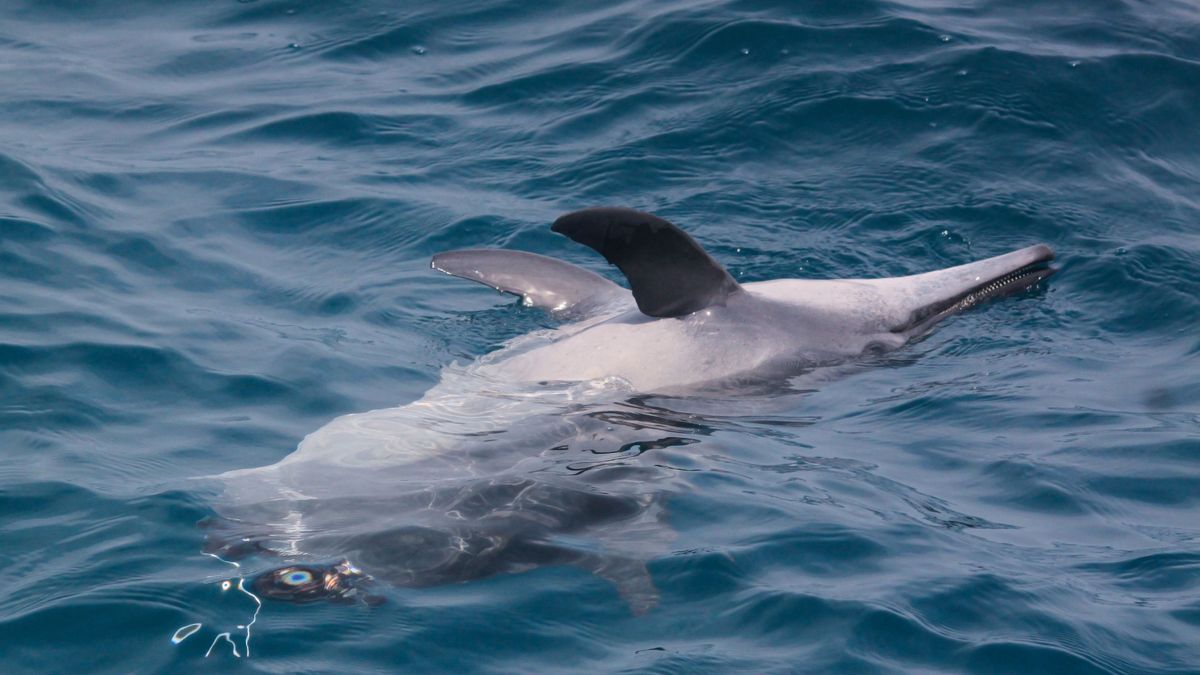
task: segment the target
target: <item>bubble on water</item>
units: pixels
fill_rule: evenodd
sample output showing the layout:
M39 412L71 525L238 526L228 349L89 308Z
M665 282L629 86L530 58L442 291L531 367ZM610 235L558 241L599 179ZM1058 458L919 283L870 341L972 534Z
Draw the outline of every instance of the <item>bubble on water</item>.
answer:
M283 579L284 583L292 586L303 585L309 583L313 580L313 575L308 570L296 570L286 575Z
M952 40L951 36L946 34L941 34L943 35L939 35L939 40L942 42L948 42Z
M742 48L741 47L740 52L743 56L748 55L750 54L750 50L747 48Z

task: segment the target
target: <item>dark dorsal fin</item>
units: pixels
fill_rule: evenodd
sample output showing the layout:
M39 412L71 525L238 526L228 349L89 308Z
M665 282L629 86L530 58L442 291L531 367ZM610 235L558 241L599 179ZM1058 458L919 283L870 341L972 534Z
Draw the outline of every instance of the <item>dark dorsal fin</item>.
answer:
M431 262L431 267L450 275L482 283L501 291L521 296L527 304L559 313L583 313L622 300L628 301L628 291L595 273L563 261L532 253L499 249L465 249L436 254Z
M619 268L628 280L640 312L652 317L678 317L715 305L723 304L728 296L740 288L734 279L685 232L668 221L650 214L626 208L588 208L561 216L553 223L552 230L594 249Z

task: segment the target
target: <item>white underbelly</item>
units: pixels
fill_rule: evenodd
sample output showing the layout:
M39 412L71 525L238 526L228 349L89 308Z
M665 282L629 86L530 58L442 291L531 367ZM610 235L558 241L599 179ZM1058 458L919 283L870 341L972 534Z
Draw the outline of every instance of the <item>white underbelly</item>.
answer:
M725 378L754 369L763 364L770 355L761 342L750 335L723 335L711 327L685 321L661 320L642 324L603 324L553 343L537 347L494 362L495 376L526 382L557 381L580 381L619 378L637 391L651 392Z

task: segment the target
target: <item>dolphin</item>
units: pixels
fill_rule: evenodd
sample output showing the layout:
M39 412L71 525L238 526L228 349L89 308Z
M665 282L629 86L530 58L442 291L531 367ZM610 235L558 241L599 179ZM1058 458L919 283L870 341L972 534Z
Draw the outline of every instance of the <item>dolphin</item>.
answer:
M592 318L561 329L542 344L525 348L517 342L492 362L495 376L525 381L580 381L616 376L640 392L678 391L751 373L789 373L897 348L926 333L942 319L986 300L1030 287L1054 271L1046 265L1054 256L1045 244L964 265L906 277L827 280L786 279L740 284L684 231L660 217L626 208L590 208L557 218L551 229L594 249L623 273L633 290L629 292L589 271L559 261L529 253L485 249L456 251L434 256L433 268L522 296L526 304L556 312L588 315Z
M438 384L407 406L341 416L305 438L294 452L274 464L220 474L224 495L209 536L208 551L224 557L260 556L289 562L258 577L252 585L264 597L287 600L379 598L360 590L368 579L415 587L461 582L548 565L576 565L611 582L636 614L652 609L659 597L644 562L667 551L674 535L665 518L667 496L688 489L675 472L663 470L662 457L684 456L704 425L637 402L640 394L703 392L717 386L725 397L742 381L782 377L895 349L929 332L939 321L984 301L1030 287L1051 274L1052 251L1043 244L948 269L895 278L822 280L786 279L740 284L686 232L662 218L630 208L584 209L558 217L551 229L597 251L624 274L629 290L587 269L542 255L501 249L465 249L435 255L432 268L522 297L524 304L547 310L565 324L521 336L471 363L447 365ZM640 463L639 457L651 449L659 460Z

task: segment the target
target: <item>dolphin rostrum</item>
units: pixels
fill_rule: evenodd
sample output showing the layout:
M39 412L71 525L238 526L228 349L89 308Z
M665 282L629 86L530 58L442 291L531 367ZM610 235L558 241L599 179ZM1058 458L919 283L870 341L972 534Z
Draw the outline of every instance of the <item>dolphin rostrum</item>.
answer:
M591 208L559 217L552 229L596 250L625 275L631 291L575 265L532 253L492 249L460 250L434 256L433 268L513 294L572 322L519 337L473 363L447 366L439 383L408 406L341 416L305 438L294 452L272 465L221 474L225 495L209 538L209 551L228 556L259 554L286 558L290 564L259 576L253 587L266 597L299 600L351 598L366 579L380 579L401 586L424 586L464 581L552 564L573 564L612 582L636 613L650 609L659 597L644 562L665 552L674 534L664 521L664 498L689 486L657 461L637 461L644 451L667 457L705 432L692 418L682 423L664 409L639 406L636 394L699 391L714 383L787 375L902 346L953 313L1030 286L1051 274L1051 249L1041 244L973 263L918 275L880 279L826 280L786 279L740 284L684 231L657 216L623 208Z

